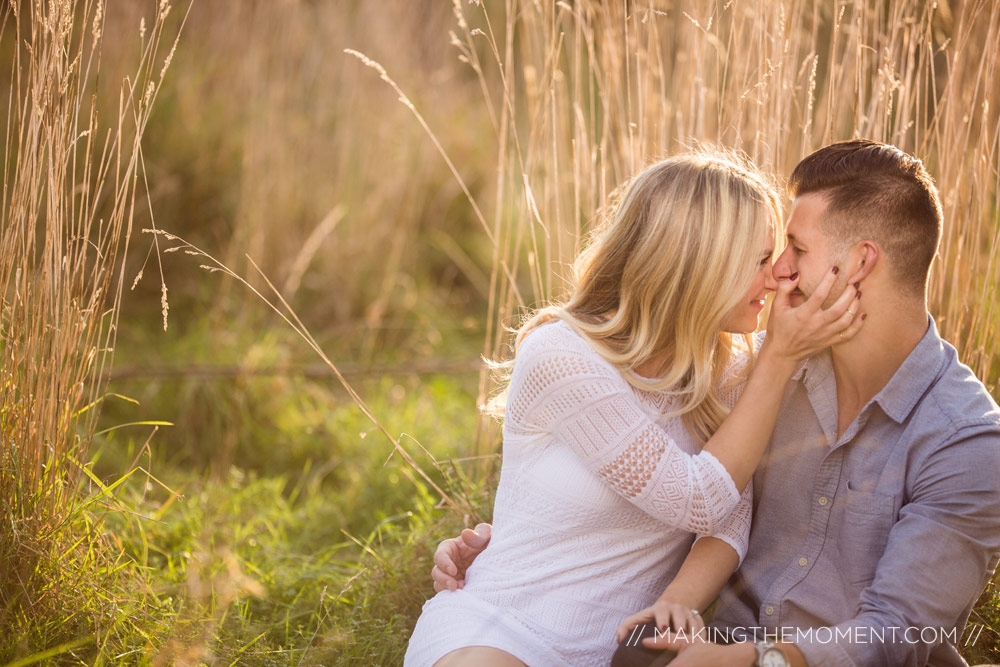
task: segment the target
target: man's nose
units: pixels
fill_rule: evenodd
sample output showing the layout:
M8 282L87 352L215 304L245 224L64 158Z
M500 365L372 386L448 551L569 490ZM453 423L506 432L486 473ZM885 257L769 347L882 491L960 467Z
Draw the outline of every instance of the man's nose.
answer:
M777 280L786 279L794 273L793 260L790 254L790 250L786 248L777 259L772 266L772 277L776 283Z

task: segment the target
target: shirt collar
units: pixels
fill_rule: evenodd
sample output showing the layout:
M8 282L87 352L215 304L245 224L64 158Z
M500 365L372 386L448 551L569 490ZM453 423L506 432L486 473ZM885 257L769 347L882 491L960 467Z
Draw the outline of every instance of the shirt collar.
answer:
M804 360L793 374L792 380L801 382L806 386L807 390L812 391L832 374L832 362L830 350L827 348L812 356Z
M929 324L926 333L902 363L889 381L870 403L877 403L886 415L898 423L904 422L939 371L944 343L939 334L933 319L928 315ZM792 379L803 383L810 393L829 379L832 383L833 367L831 353L826 349L805 360L793 374Z
M886 415L898 423L903 423L941 369L944 342L939 334L934 320L928 315L929 324L926 333L906 358L889 381L873 400L878 403Z

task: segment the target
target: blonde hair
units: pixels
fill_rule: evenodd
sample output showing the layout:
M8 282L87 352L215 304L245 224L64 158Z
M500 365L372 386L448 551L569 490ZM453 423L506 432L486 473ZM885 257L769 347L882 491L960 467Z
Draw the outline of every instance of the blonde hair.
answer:
M517 332L517 345L533 328L557 318L568 323L607 361L620 369L628 383L642 389L668 392L680 398L680 407L673 414L682 414L690 434L702 443L708 439L728 413L717 391L735 344L753 350L749 335L736 338L722 330L723 320L734 306L742 302L759 267L762 243L780 229L781 207L776 189L748 160L733 153L715 149L702 149L653 163L629 181L612 215L592 236L591 242L574 263L572 294L566 302L549 305L529 315ZM667 360L661 378L641 378L633 369L658 356ZM506 389L490 406L495 413L502 413Z

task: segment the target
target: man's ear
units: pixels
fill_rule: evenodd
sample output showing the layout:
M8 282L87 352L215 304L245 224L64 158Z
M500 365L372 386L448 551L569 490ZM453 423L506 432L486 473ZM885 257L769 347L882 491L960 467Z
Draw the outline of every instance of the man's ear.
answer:
M858 266L854 273L848 279L848 284L858 284L867 277L874 269L880 258L880 249L876 242L871 240L866 240L859 243L855 246L853 254L858 258Z

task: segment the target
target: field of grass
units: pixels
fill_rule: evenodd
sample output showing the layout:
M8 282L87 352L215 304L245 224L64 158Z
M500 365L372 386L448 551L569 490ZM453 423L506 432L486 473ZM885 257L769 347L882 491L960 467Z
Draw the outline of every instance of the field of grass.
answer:
M4 185L0 216L0 665L400 665L409 632L431 588L428 573L436 542L489 517L498 459L498 427L478 410L494 389L481 358L509 357L508 328L527 308L561 294L567 264L617 185L648 161L700 141L738 148L782 179L803 155L830 141L861 135L894 143L924 159L942 191L947 225L931 288L932 309L941 330L996 396L1000 396L1000 264L1000 6L986 0L865 2L657 0L648 3L482 0L429 2L187 1L15 0L0 7L0 107L5 115ZM969 621L987 627L967 652L970 661L1000 662L1000 589L990 586Z

